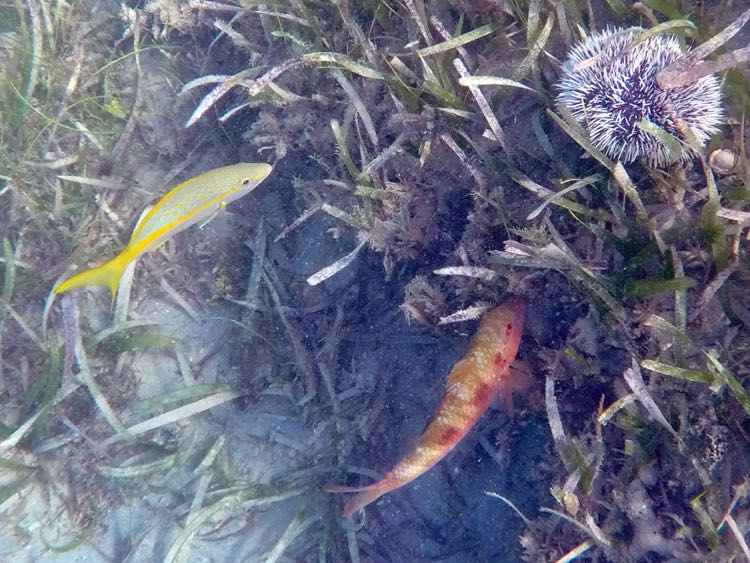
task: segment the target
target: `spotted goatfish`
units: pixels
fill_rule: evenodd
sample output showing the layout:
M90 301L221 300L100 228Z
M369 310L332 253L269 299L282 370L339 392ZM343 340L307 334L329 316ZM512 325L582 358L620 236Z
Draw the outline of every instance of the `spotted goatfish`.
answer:
M55 288L56 294L84 286L108 286L114 299L122 273L129 263L142 254L157 247L177 233L197 223L209 221L220 208L250 192L270 174L272 167L265 163L240 163L207 171L184 182L171 190L139 221L128 243L117 256L104 264L69 277Z
M423 434L418 438L409 453L378 482L362 487L333 486L325 490L335 493L358 493L346 502L343 514L348 516L361 509L381 496L411 482L431 468L447 455L472 428L496 396L509 403L511 391L526 387L525 378L509 368L517 353L523 327L525 304L520 298L513 297L485 313L464 357L455 364L448 377L445 397Z

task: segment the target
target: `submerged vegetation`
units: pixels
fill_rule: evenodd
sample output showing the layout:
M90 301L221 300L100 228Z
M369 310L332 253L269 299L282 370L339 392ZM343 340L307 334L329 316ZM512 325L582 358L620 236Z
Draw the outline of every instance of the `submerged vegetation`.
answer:
M750 444L748 236L750 185L745 118L748 106L746 14L729 1L587 2L424 0L229 2L158 0L123 4L116 14L97 1L20 0L0 5L0 389L4 406L0 423L0 552L92 550L104 558L151 557L180 562L208 550L253 560L472 560L522 556L531 561L748 559ZM637 126L667 147L696 154L667 168L617 162L596 148L582 124L555 103L562 63L578 40L609 26L647 28L647 39L668 32L699 55L689 62L694 81L716 70L725 96L724 123L703 149L684 128L675 133L645 120ZM539 382L513 413L490 415L431 476L368 507L365 518L341 519L341 500L321 492L331 482L368 483L401 456L431 413L453 361L474 320L510 292L530 303L520 355ZM53 298L52 289L73 267L104 261L128 239L140 211L169 187L204 170L243 161L275 163L266 185L202 231L184 234L147 257L135 277L127 271L113 311L104 292L80 291ZM123 516L141 521L104 543ZM157 539L147 516L155 512L168 520Z

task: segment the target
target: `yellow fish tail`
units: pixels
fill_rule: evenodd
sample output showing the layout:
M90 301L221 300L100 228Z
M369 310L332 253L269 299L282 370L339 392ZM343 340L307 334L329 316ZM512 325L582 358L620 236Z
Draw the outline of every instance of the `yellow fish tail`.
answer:
M76 274L67 279L55 288L55 293L59 294L75 288L90 286L105 286L109 288L113 299L117 291L120 279L124 271L130 260L124 259L122 254L101 265Z

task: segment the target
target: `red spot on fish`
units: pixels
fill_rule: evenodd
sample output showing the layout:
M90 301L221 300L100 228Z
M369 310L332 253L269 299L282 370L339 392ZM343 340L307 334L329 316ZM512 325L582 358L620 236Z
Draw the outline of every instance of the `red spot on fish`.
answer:
M513 327L511 323L510 322L506 324L505 331L506 336L510 336L511 335L513 331Z
M439 437L439 441L441 445L447 445L452 444L456 442L461 438L462 434L458 428L451 426L444 430Z
M473 406L477 407L482 406L487 404L491 398L492 388L489 384L482 382L477 385L477 386L472 397L471 402Z

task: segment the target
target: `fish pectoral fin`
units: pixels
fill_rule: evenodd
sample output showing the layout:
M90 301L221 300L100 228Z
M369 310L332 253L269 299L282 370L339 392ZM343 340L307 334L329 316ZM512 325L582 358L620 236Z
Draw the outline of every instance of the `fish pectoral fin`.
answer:
M506 369L505 373L500 376L495 398L494 406L510 414L513 412L513 394L522 394L527 393L533 383L533 379L529 367L525 362L517 361Z
M510 415L513 411L512 389L508 385L501 383L498 387L493 402L494 407Z
M506 376L507 385L509 386L514 393L526 393L530 388L533 385L534 379L530 366L524 361L517 360L509 367Z
M218 205L215 210L210 213L198 226L199 230L201 230L207 225L215 219L221 213L225 211L227 204L228 203L224 201L220 201Z

